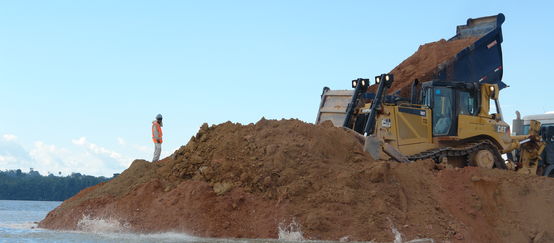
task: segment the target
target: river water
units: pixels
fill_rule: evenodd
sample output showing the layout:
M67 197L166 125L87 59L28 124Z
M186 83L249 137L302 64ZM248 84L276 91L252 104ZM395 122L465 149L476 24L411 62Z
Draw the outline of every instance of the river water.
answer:
M47 213L59 205L62 202L34 201L0 200L0 242L80 242L156 242L232 242L292 242L303 239L301 232L280 232L281 240L257 239L220 239L200 238L181 233L137 234L124 232L124 227L117 222L107 220L89 219L85 218L81 219L80 224L82 231L56 231L37 228L37 223L45 217Z
M279 229L279 239L222 239L204 238L196 237L181 233L138 234L125 232L125 226L116 221L97 219L92 219L85 217L81 219L78 226L82 230L78 231L56 231L37 228L37 223L45 217L47 213L59 205L62 202L34 201L0 200L0 243L25 242L73 242L77 243L100 242L112 242L116 243L125 242L188 242L217 243L221 242L232 243L253 243L270 242L275 243L298 242L324 242L304 239L298 225L291 228L290 225ZM394 243L420 243L435 242L431 239L420 239L409 241L403 241L401 235L396 229L392 229L395 236Z

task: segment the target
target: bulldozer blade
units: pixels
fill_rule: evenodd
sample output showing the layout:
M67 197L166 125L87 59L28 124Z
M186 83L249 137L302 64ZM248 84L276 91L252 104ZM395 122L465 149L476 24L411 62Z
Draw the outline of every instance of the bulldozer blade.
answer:
M382 141L374 136L370 135L365 137L364 146L364 151L369 153L371 157L375 160L379 160L380 158L380 152L382 149Z
M410 163L411 161L404 155L393 146L387 143L386 142L383 146L383 151L392 158L399 162L404 163Z
M364 147L364 151L370 154L371 157L375 160L380 160L381 158L380 154L381 150L391 157L393 159L399 162L403 163L407 163L412 162L408 158L399 151L393 146L387 143L383 143L383 141L372 135L365 137Z

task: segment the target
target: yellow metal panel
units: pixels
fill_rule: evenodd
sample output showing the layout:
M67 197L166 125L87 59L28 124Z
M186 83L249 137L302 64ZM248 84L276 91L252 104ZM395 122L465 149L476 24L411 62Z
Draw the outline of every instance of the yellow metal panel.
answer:
M509 127L508 124L503 121L497 121L488 117L475 116L465 115L458 115L458 139L464 139L484 135L493 138L501 147L500 149L503 151L508 150L511 146L512 140L506 130Z
M408 106L385 106L385 112L392 122L391 127L388 131L388 136L384 137L387 142L396 147L403 155L412 155L431 149L436 148L436 145L432 143L432 122L430 109L423 106L416 106L412 105ZM403 112L399 111L402 109Z
M431 132L431 127L429 122L431 117L430 110L422 107L402 106L395 107L396 121L396 127L398 135L399 141L399 145L415 144L418 143L430 142L432 141L430 136Z

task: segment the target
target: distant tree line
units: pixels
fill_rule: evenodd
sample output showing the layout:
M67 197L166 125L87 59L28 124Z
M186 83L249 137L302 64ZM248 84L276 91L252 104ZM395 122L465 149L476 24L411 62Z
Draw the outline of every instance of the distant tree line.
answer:
M23 172L19 169L13 170L0 171L0 200L26 200L49 201L63 201L73 196L83 189L111 179L102 176L98 177L91 176L78 173L73 173L67 176L56 176L50 173L46 176L43 176L38 172L32 169L27 173Z

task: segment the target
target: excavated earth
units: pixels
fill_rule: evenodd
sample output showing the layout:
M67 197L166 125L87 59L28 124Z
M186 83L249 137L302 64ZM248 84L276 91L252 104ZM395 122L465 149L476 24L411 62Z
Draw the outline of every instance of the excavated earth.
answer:
M395 239L392 229L397 229L405 239L430 238L440 242L554 242L554 179L520 174L510 171L470 167L438 170L433 161L421 161L407 164L385 161L374 161L362 151L362 143L358 136L341 128L334 127L328 123L314 125L295 120L261 120L255 124L243 125L229 122L213 126L203 125L195 137L169 157L155 163L137 160L119 176L107 182L84 190L49 213L39 226L50 229L79 230L79 222L83 217L95 219L114 219L134 232L181 232L204 237L247 238L278 238L278 227L297 221L306 239L329 240L391 241Z
M429 43L419 46L417 51L394 68L390 73L394 74L394 81L391 88L389 89L389 93L396 93L403 97L408 97L411 89L412 82L416 79L422 82L429 81L436 77L439 70L439 66L444 65L452 61L456 54L462 50L475 42L479 38L467 38L463 39L453 40L447 41L443 39L438 41ZM375 92L377 85L373 85L369 90L371 92Z

